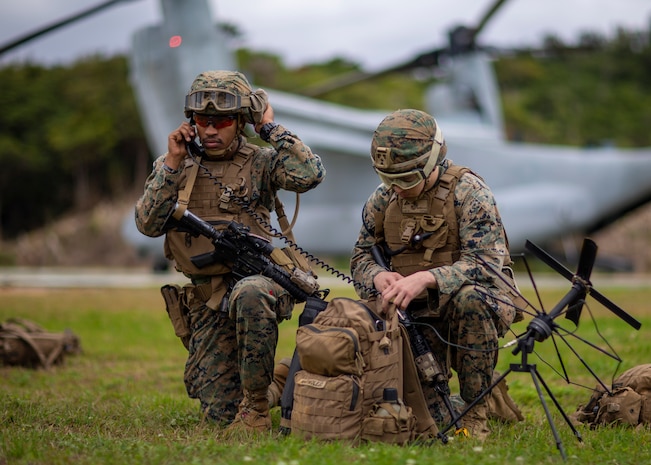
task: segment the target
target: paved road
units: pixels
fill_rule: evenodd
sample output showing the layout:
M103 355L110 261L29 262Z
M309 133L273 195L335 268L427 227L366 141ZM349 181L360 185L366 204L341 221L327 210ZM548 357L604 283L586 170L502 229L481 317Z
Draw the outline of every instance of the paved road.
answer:
M55 288L59 287L76 288L130 288L159 287L167 283L177 283L182 284L187 281L182 274L176 272L154 273L148 270L138 269L91 268L87 269L47 268L20 268L9 267L0 269L0 288ZM590 280L597 289L605 287L615 286L644 287L651 286L651 276L634 274L601 274L595 273ZM544 274L534 275L538 288L560 287L569 289L570 283L559 275ZM331 288L340 284L349 285L334 277L325 276L318 278L322 288ZM519 286L523 289L533 287L526 273L517 277Z
M0 288L14 287L49 288L131 288L156 287L175 282L181 283L185 282L184 276L177 272L161 273L154 273L147 270L133 269L91 268L86 269L72 268L0 268Z

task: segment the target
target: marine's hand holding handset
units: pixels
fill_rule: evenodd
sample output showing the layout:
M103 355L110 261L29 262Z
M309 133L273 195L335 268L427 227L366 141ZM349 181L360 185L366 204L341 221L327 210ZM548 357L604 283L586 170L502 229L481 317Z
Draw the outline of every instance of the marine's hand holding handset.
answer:
M201 158L205 156L205 151L202 146L201 146L197 143L195 139L194 139L189 142L186 142L186 148L188 152L188 155L192 158L200 157Z

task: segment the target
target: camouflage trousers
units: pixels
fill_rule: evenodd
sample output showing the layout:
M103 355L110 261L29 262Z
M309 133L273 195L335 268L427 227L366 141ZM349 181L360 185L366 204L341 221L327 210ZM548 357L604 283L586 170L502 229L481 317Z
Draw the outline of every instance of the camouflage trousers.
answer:
M495 305L473 286L463 286L449 301L443 314L437 318L422 318L417 321L431 325L419 327L444 371L451 375L450 368L457 373L461 398L467 403L471 402L490 386L495 365L497 360L498 334L495 323L499 318L495 311ZM432 416L438 424L449 424L451 420L448 410L438 394L432 386L422 386Z
M196 297L189 300L191 332L188 357L185 368L184 381L189 397L199 399L204 416L225 426L233 420L243 396L242 390L266 390L271 383L273 375L275 353L278 340L278 322L291 317L294 302L288 292L265 276L250 276L236 283L229 297L229 314L221 313L206 307L205 302Z

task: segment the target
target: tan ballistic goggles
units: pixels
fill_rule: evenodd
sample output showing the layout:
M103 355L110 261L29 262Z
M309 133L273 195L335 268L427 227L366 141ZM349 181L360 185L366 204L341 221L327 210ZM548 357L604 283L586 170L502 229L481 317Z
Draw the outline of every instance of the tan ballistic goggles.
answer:
M408 190L415 187L429 176L435 167L440 147L437 140L435 140L431 151L415 160L416 163L428 156L427 162L423 168L416 168L407 172L391 173L381 170L375 165L375 169L380 179L386 186L391 187L396 186L403 190ZM390 148L378 147L378 151L390 151ZM391 154L387 153L387 157ZM410 161L410 164L415 163ZM397 164L394 167L401 165Z
M416 186L426 178L422 168L417 168L417 169L404 173L386 173L376 170L380 179L386 186L391 187L396 186L403 190L408 190Z
M232 112L241 108L250 106L250 97L242 97L231 92L223 90L202 90L191 93L185 97L185 106L187 110L191 110L195 112L201 112L205 110L209 104L213 105L217 111L224 112Z

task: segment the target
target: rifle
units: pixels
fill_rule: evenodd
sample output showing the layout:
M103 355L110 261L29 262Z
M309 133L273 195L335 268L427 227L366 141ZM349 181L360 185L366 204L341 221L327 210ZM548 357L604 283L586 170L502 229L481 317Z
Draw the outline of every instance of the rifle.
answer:
M177 220L183 228L187 229L191 234L204 236L211 240L215 248L210 252L191 257L192 263L199 269L214 263L222 263L231 267L233 276L238 280L251 275L260 275L268 277L288 291L297 302L306 302L298 321L299 326L312 323L317 314L325 309L327 305L326 298L329 290L319 290L315 279L296 267L291 274L271 259L273 253L280 252L267 239L250 233L250 228L234 221L226 222L226 228L218 230L210 223L200 218L186 209L181 218ZM293 405L294 376L301 368L299 358L295 348L293 355L288 376L281 398L281 433L289 435Z
M284 253L279 250L266 238L250 233L250 228L234 221L224 221L226 228L218 230L211 224L186 209L181 217L177 220L185 230L196 236L201 235L210 239L214 246L213 251L191 257L192 263L200 269L215 263L221 263L230 267L232 274L237 281L247 276L260 275L268 277L288 291L297 302L305 302L314 298L323 299L323 291L319 291L316 279L307 273L295 267L291 273L286 269L274 262L271 257L277 253Z
M457 413L451 403L449 395L448 379L447 375L443 372L441 365L434 355L427 341L413 321L411 316L407 309L396 309L399 320L407 332L417 369L422 382L433 387L435 391L440 397L454 422L458 433L465 431L460 423ZM377 244L371 247L371 254L377 264L381 266L387 271L391 271L390 266L385 257L384 251L380 245Z

